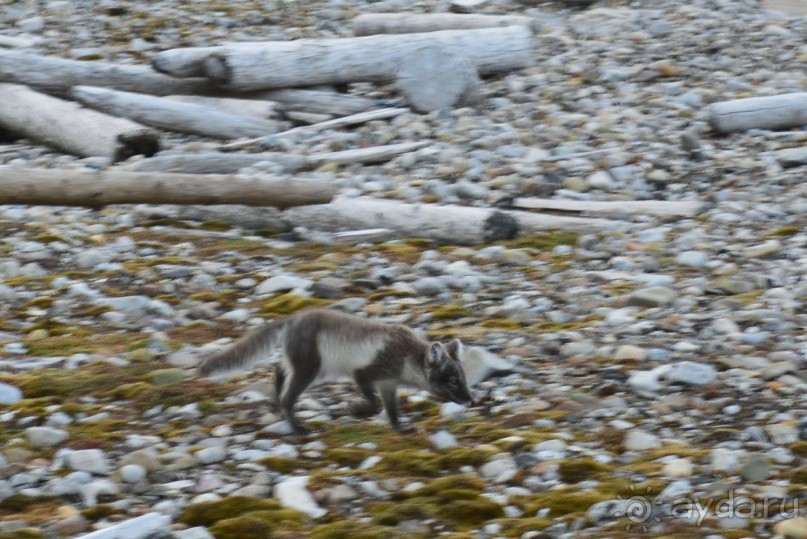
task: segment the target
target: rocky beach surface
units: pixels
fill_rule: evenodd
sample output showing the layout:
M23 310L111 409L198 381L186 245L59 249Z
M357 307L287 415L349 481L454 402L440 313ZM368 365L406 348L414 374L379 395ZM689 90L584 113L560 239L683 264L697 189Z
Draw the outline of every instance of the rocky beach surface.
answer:
M174 208L123 206L98 209L0 206L0 538L109 537L197 539L326 538L482 538L661 537L680 538L807 537L807 334L807 165L781 159L780 149L807 152L807 129L714 135L707 124L711 102L807 90L807 18L762 9L757 1L718 0L569 3L491 0L471 9L478 13L530 15L535 18L534 67L483 80L478 105L282 138L273 149L303 155L381 144L430 140L434 143L380 165L324 165L305 175L337 184L341 196L369 196L410 202L507 208L515 196L584 201L701 201L701 210L691 218L616 212L598 234L559 230L481 246L439 245L415 238L343 246L311 231L243 230L220 220L188 221ZM329 307L415 327L431 340L461 339L479 364L474 407L444 404L417 390L400 391L403 416L418 432L404 436L390 430L384 417L355 419L350 407L358 395L351 383L317 386L302 397L297 414L314 433L293 437L274 406L270 366L224 380L199 379L193 370L202 358L265 322L306 307ZM2 2L0 34L31 52L84 60L143 63L157 50L243 40L350 36L349 20L359 13L414 10L410 2L309 1L151 2ZM53 168L95 168L105 165L17 141L0 146L0 165ZM165 154L206 151L218 142L172 134ZM400 106L393 87L354 83L348 92ZM417 2L417 12L446 11L449 1ZM285 173L259 163L242 174Z

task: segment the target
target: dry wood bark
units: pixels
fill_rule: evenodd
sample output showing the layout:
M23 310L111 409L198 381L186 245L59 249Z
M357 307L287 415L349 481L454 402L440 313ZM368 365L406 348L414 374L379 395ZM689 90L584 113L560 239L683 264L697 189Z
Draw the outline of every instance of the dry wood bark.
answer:
M705 204L700 201L658 201L654 200L642 201L583 201L529 198L518 198L513 201L514 208L531 209L537 209L553 211L598 214L628 214L670 216L695 216Z
M0 84L0 127L4 130L68 153L84 157L100 156L116 161L140 154L151 156L159 150L159 137L156 132L134 122L86 109L77 104L37 92L25 86L13 84Z
M87 106L118 116L129 118L145 124L170 130L215 138L228 139L266 135L277 132L279 124L271 121L235 115L204 106L178 102L148 95L87 86L76 86L71 91L71 96Z
M0 168L0 204L14 204L99 207L115 204L235 204L284 208L307 204L321 204L330 201L335 191L333 186L323 181L297 179L293 180L262 177L244 177L232 175L199 175L109 171L30 169L5 166Z
M507 212L486 208L467 207L451 205L409 204L397 201L361 197L336 199L329 204L295 208L284 212L284 219L293 227L301 226L313 230L332 232L372 228L385 228L395 231L398 236L424 238L443 243L475 245L503 239L510 239L518 235L556 229L561 229L587 233L605 230L612 222L607 220L573 217L539 215L526 212Z
M337 39L308 39L284 42L269 42L242 44L237 47L224 46L204 59L205 74L212 80L224 88L241 91L307 86L319 84L338 84L365 81L387 82L395 79L398 66L409 52L426 46L441 46L466 56L480 74L503 72L526 67L531 64L531 33L526 27L513 26L504 28L465 30L456 30L400 35L383 35Z
M411 13L373 13L359 15L352 20L352 27L354 35L359 36L382 34L396 34L430 32L445 30L463 30L515 26L533 27L536 20L529 16L511 15L456 14L450 13L419 14Z
M320 123L297 127L272 135L274 138L304 133L309 133L372 121L391 118L410 111L406 108L384 108L365 112L340 118L325 121ZM258 138L226 144L220 147L219 150L224 151L232 151L246 148L265 141L268 137L258 137Z
M250 99L223 97L195 96L196 95L169 95L164 99L185 103L203 106L223 112L240 116L269 120L279 120L282 115L278 104L271 101L259 99Z
M264 99L275 102L284 110L289 111L346 116L368 111L378 106L373 100L359 96L341 93L331 90L295 88L262 91L247 95L255 98Z
M716 132L723 134L745 131L751 129L768 129L773 130L807 126L807 92L732 100L712 104L709 111L709 123Z
M204 78L180 79L167 76L156 72L148 66L115 64L103 62L69 60L13 51L0 51L0 81L27 85L47 93L65 97L72 86L86 85L110 88L154 95L185 94L209 94L218 91Z
M393 144L382 146L306 155L296 155L278 152L269 152L252 154L212 152L193 154L182 154L164 155L142 160L126 165L125 169L149 172L171 172L205 174L222 173L232 173L261 162L271 162L287 173L316 168L324 164L333 163L344 165L356 163L369 163L386 161L398 155L416 150L429 145L431 141L414 142Z

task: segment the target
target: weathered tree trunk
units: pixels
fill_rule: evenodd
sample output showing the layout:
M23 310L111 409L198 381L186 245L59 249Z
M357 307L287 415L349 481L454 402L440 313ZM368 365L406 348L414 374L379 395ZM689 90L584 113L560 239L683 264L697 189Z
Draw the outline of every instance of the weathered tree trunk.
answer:
M264 99L275 102L284 110L289 111L314 113L319 114L328 114L336 116L346 116L368 111L377 106L373 100L354 95L339 93L335 91L307 89L295 89L283 89L263 91L248 95L255 98Z
M315 205L288 210L282 215L290 227L305 227L310 230L333 232L358 229L385 228L392 230L400 237L415 237L428 239L442 243L474 245L504 239L510 239L519 235L559 229L585 233L601 232L614 223L610 220L535 214L515 211L499 211L492 209L449 205L409 204L390 200L361 198L340 198L326 205Z
M249 118L254 118L266 120L278 120L282 117L278 104L270 101L258 99L249 99L184 95L173 95L164 97L165 99L178 102L192 104L206 107L227 113Z
M192 154L179 154L159 156L139 161L125 167L127 169L148 172L167 172L205 174L222 173L233 173L257 163L269 161L282 168L283 172L291 173L307 169L311 169L330 163L345 165L356 163L369 163L386 161L398 155L416 150L429 145L432 141L422 141L418 142L403 143L325 153L302 155L274 152L252 154L211 152Z
M328 204L294 209L284 212L284 219L293 227L305 227L310 230L333 232L358 229L385 228L395 231L399 236L425 238L443 243L464 244L479 244L491 241L514 238L520 231L516 221L505 212L482 208L420 204L410 204L389 200L365 198L340 198Z
M586 201L564 200L532 198L516 198L512 204L516 208L595 214L628 214L666 216L695 216L705 204L700 201L658 201L654 200L640 201Z
M345 117L329 120L316 124L296 127L273 135L275 137L289 136L301 133L310 133L372 121L390 118L398 116L410 110L406 108L384 108L365 112ZM218 148L222 151L231 151L245 148L265 141L267 137L258 137L258 138L226 144Z
M126 117L145 124L175 131L200 135L214 138L227 139L258 136L272 134L278 130L278 123L226 113L208 107L187 103L182 103L157 97L88 86L76 86L71 91L71 96L87 106L118 116Z
M285 208L299 205L327 203L333 197L334 189L328 182L297 179L293 180L258 177L249 178L231 175L154 174L150 173L106 171L30 169L11 167L0 167L0 204L14 204L99 207L115 204L236 204Z
M207 57L204 62L205 72L210 79L228 89L242 91L327 84L337 84L364 81L390 81L395 79L401 60L413 50L429 46L440 46L466 56L480 74L500 72L527 67L531 64L530 44L531 34L525 27L515 26L503 28L468 30L457 30L401 35L384 35L337 39L307 39L284 42L249 43L233 47L225 46Z
M0 125L4 129L34 141L68 153L84 157L100 156L116 161L140 154L151 156L159 150L159 137L156 132L134 122L82 108L78 104L46 95L17 84L0 84Z
M772 130L793 128L807 125L807 92L750 98L726 101L712 104L709 113L709 123L716 132L723 134L744 131L751 129L767 129Z
M157 73L148 66L114 64L102 62L76 61L12 51L0 51L0 81L27 85L47 93L62 96L66 96L72 86L85 85L110 88L154 95L185 94L209 94L217 91L207 79L178 79Z
M204 66L204 61L211 54L220 50L223 45L218 46L204 47L195 47L172 49L155 53L151 58L151 64L155 71L180 78L205 77Z
M445 30L463 30L515 26L522 26L532 29L536 22L534 18L526 16L514 15L453 14L449 13L418 14L412 13L373 13L360 15L352 19L352 27L354 35L359 36L382 34L397 34L431 32Z

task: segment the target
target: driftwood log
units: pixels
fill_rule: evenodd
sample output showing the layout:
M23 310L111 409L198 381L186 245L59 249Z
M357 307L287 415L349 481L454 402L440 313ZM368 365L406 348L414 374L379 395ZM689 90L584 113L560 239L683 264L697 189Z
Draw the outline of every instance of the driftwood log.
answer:
M807 92L732 100L712 104L709 113L709 123L716 132L723 134L745 131L752 129L774 130L801 127L807 125Z
M291 136L306 133L312 133L328 129L332 129L378 120L389 119L410 111L406 108L384 108L360 113L353 115L334 119L315 124L297 127L272 135L275 138L286 136ZM233 151L249 147L266 141L268 137L258 137L258 138L226 144L220 147L219 150L224 151Z
M290 88L257 92L248 95L256 99L264 99L277 103L283 110L288 111L322 114L327 114L335 116L346 116L368 111L377 106L373 100L359 96L341 93L331 90L301 89Z
M401 60L411 51L426 46L441 46L465 55L481 74L500 72L527 67L531 64L530 44L531 32L521 25L503 28L444 31L402 35L384 35L337 39L306 39L282 42L259 42L200 49L175 49L157 53L151 61L166 72L176 75L195 71L203 61L206 76L227 89L245 91L367 81L394 81Z
M0 126L5 130L41 144L82 157L105 157L114 162L139 154L150 156L159 151L159 137L156 132L134 122L86 109L77 104L37 92L25 86L14 84L0 84Z
M373 13L359 15L352 20L352 27L354 35L359 36L382 34L397 34L431 32L445 30L463 30L515 26L523 26L532 29L536 21L533 17L514 15L494 15L443 13L426 14L404 13Z
M251 99L186 95L171 95L164 98L168 100L197 105L206 107L227 113L250 118L254 118L268 120L279 120L282 115L278 104L271 101L259 99Z
M533 198L516 198L513 202L513 207L523 209L535 209L562 212L611 215L616 214L648 215L663 216L694 216L704 207L704 203L700 201L658 201L654 200L640 201L586 201L564 200Z
M266 120L235 115L204 106L188 103L182 103L153 96L87 86L76 86L71 91L71 96L87 106L117 116L129 118L145 124L170 130L215 138L228 139L266 135L277 132L279 123Z
M236 204L285 208L300 205L326 203L332 199L335 189L327 182L312 180L296 180L226 175L158 174L137 172L31 169L3 166L0 170L0 205L5 204L100 207L115 204Z
M220 174L233 173L261 162L271 162L287 174L309 169L313 169L325 164L333 163L343 165L358 163L367 163L384 162L398 155L416 150L429 145L432 141L421 141L339 151L305 155L299 155L277 152L271 152L251 154L212 152L206 152L195 154L185 154L163 155L141 160L125 167L126 169L148 172L168 172L206 174Z
M375 228L386 228L392 230L400 237L416 237L428 239L442 243L474 245L504 239L511 239L519 235L557 229L588 233L605 231L613 222L601 219L532 214L528 212L497 211L493 209L450 205L410 204L395 201L361 197L337 199L327 205L315 205L288 210L282 215L290 226L330 232Z
M177 79L156 72L148 66L114 64L105 62L68 60L13 51L0 51L0 81L27 85L47 93L60 96L66 96L72 86L87 85L155 95L186 94L211 94L217 90L205 79Z

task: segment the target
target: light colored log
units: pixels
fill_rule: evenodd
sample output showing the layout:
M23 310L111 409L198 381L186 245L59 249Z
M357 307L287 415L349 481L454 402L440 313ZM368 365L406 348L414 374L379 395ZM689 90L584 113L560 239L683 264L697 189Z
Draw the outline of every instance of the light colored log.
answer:
M37 92L25 86L14 84L0 84L0 130L12 132L35 142L49 146L65 152L83 157L105 157L114 162L139 154L150 156L159 150L159 137L156 132L129 120L118 118L83 108L77 104Z
M188 95L173 95L164 97L165 99L207 107L235 115L268 120L279 120L281 116L278 104L271 101L256 99L247 99L223 97L215 97Z
M248 136L251 137L270 134L277 131L278 123L265 120L226 113L209 107L188 103L183 103L148 95L125 92L103 88L84 86L76 86L71 91L71 96L87 106L117 116L129 118L144 124L175 131L200 135L215 138L230 139Z
M396 85L412 109L423 113L463 104L472 104L480 101L479 91L481 81L475 68L464 55L440 46L427 46L412 51L403 58L396 77Z
M807 92L740 99L715 103L710 106L708 122L716 132L723 134L745 131L752 129L769 129L773 130L800 127L807 125Z
M384 162L400 154L411 152L429 145L432 141L419 141L380 146L306 155L296 155L278 152L269 152L253 154L210 152L194 154L183 154L163 155L141 160L123 167L128 170L134 170L146 172L167 172L205 174L224 173L233 173L258 163L268 161L277 165L286 173L292 173L307 169L312 169L328 163L344 164Z
M494 15L443 13L426 14L406 13L373 13L360 15L352 19L352 27L354 35L359 36L382 34L398 34L431 32L445 30L464 30L516 26L522 26L533 29L536 23L535 19L531 17L518 15Z
M204 63L207 77L226 89L243 91L325 84L337 84L364 81L392 81L402 60L412 50L430 46L441 46L466 56L480 74L503 72L526 67L531 64L531 32L521 25L502 28L467 30L456 30L400 35L383 35L336 39L306 39L293 41L242 44L237 47L224 47L207 57Z
M270 136L274 138L321 131L327 129L332 129L378 120L387 119L398 116L410 110L406 108L386 108L369 111L310 125L297 127ZM222 151L233 151L249 147L266 141L268 137L258 137L258 138L226 144L218 148Z
M297 179L293 180L264 177L245 177L233 175L198 175L108 171L29 169L6 166L0 168L0 204L15 204L99 207L115 204L236 204L285 208L303 204L321 204L330 201L334 193L334 187L327 182Z
M284 110L322 114L329 114L335 116L346 116L368 111L377 107L373 100L359 96L341 93L330 90L322 90L289 88L290 89L267 90L250 95L257 99L264 99L275 102Z
M211 54L219 50L221 46L212 46L210 47L195 47L172 49L155 53L151 58L151 65L155 71L179 78L204 77L204 60Z
M531 198L516 198L513 202L514 208L529 209L535 209L567 212L610 215L617 214L627 214L665 216L695 216L705 204L700 201L658 201L654 200L640 201L586 201Z
M0 81L27 85L50 94L65 96L71 87L81 85L102 87L155 95L186 94L210 94L216 91L207 79L177 79L156 72L148 66L136 65L125 65L91 61L76 61L12 51L0 51Z
M284 212L283 217L293 227L304 227L313 231L338 232L348 230L375 228L385 228L395 231L399 236L423 238L445 243L470 245L505 239L511 239L518 234L518 225L507 213L484 208L422 204L410 204L389 200L360 197L335 199L331 204L296 208Z

